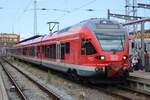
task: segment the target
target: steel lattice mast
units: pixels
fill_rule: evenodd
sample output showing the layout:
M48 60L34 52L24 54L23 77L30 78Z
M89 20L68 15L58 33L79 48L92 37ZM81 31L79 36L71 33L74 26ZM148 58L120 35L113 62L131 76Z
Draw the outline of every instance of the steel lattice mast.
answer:
M34 0L34 35L38 35L37 32L37 10L36 12L37 8L37 2L38 1Z

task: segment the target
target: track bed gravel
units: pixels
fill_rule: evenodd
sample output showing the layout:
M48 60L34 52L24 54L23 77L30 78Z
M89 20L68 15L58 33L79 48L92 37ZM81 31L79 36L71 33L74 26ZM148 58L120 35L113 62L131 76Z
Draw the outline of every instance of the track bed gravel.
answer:
M115 97L113 97L102 92L98 91L97 90L82 86L82 85L74 83L61 77L56 73L52 73L52 71L48 69L47 70L39 68L37 67L43 67L41 66L34 65L24 62L20 62L13 60L11 60L12 63L17 66L23 68L27 71L41 80L45 82L45 84L48 84L53 86L60 90L64 91L69 95L71 95L74 99L75 100L119 100L119 98Z
M5 66L7 69L11 74L15 80L16 82L17 80L17 83L23 91L26 96L27 96L29 100L52 100L52 98L51 98L38 87L32 82L29 80L23 75L15 69L11 67L10 66L9 64L5 63Z

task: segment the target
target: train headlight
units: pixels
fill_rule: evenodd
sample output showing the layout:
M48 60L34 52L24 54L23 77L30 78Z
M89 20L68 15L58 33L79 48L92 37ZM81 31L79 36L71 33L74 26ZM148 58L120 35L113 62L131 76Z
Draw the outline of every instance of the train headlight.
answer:
M100 59L103 60L106 58L104 56L100 56Z
M128 57L127 56L123 56L122 60L123 58L123 60L127 60Z
M95 58L97 59L104 60L105 60L105 56L96 56Z

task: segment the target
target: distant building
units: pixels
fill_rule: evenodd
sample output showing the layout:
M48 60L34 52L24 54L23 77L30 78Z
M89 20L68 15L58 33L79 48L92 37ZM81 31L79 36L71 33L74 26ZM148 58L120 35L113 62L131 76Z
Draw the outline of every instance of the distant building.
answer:
M8 47L12 46L16 43L20 41L20 35L16 34L2 33L0 35L0 47Z

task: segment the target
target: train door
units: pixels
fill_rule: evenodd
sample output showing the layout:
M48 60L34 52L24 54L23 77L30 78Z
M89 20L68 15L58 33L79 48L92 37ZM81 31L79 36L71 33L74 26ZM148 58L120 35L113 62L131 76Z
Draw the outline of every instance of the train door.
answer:
M57 54L56 52L57 56L57 59L56 57L57 61L61 61L59 60L64 61L65 57L65 43L62 43L58 42L57 45Z
M61 56L61 45L59 40L56 45L56 61L59 62L60 62Z

